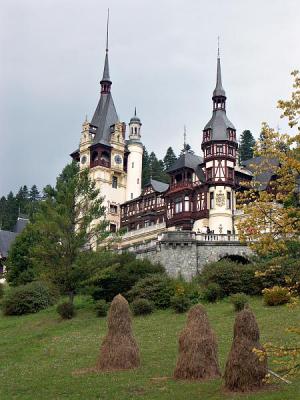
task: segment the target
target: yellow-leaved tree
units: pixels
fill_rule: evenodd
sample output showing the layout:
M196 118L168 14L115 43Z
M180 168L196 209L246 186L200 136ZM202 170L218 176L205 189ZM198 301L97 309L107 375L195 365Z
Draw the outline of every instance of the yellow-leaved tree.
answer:
M290 134L282 134L270 127L267 123L263 123L260 137L255 148L256 163L251 167L254 174L252 182L245 182L245 191L239 194L238 199L240 207L244 213L238 225L240 239L247 242L259 256L273 257L275 267L270 263L270 268L256 273L265 275L276 268L284 268L282 261L294 256L296 260L296 253L300 255L300 128L299 124L300 112L300 76L299 71L293 71L292 75L294 79L293 89L290 101L278 100L278 107L281 111L281 118L287 118L291 129ZM297 340L291 345L287 344L282 346L269 343L265 345L268 355L277 358L278 371L287 376L300 370L300 344ZM290 290L293 297L299 295L300 281L300 262L295 264L297 279L292 280L290 276L286 276L286 283ZM300 335L300 326L287 328L287 332ZM285 342L289 343L288 337Z

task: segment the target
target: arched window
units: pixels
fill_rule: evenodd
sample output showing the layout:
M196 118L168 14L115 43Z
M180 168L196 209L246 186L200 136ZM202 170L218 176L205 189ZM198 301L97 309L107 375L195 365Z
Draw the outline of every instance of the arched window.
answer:
M97 150L96 152L95 150L92 154L92 161L94 162L98 161L99 157Z
M108 163L109 161L109 153L105 151L104 151L101 153L100 160Z

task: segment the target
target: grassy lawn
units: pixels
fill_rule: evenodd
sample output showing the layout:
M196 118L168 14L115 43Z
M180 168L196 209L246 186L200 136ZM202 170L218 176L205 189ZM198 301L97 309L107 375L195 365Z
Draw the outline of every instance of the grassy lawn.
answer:
M152 316L134 318L134 331L140 346L142 363L139 369L129 372L73 374L74 371L94 365L99 352L100 342L106 331L106 318L95 318L93 306L77 298L79 309L76 317L69 321L60 321L53 307L34 315L19 317L0 317L0 396L1 400L12 399L36 399L40 400L53 399L80 399L84 400L95 399L107 400L148 399L215 399L257 399L300 400L300 379L295 378L291 385L279 385L267 391L251 394L235 395L222 392L222 379L199 383L176 382L171 378L176 361L178 335L185 323L186 315L178 315L168 310L155 312ZM261 332L262 342L271 341L280 343L284 340L296 341L296 336L284 332L285 327L299 323L299 309L290 310L285 306L270 308L262 305L261 299L252 299L251 306L257 317ZM206 306L211 323L217 335L219 346L219 354L222 371L231 344L234 313L230 304L226 301Z

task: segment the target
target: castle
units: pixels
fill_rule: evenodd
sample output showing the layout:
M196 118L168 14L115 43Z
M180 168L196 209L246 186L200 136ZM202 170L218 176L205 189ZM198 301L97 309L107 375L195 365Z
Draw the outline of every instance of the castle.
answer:
M233 238L237 232L236 223L240 216L236 209L236 192L241 189L241 182L252 179L251 165L259 161L254 159L239 166L238 159L238 145L235 127L226 115L226 94L222 83L220 55L218 50L217 64L216 85L212 95L212 116L204 127L201 146L204 156L199 156L185 148L177 160L167 171L170 178L170 184L151 179L145 187L141 186L143 153L142 134L142 124L135 112L128 125L128 136L126 136L126 123L119 120L111 93L112 83L109 70L108 47L106 47L103 75L100 84L100 98L91 122L85 121L82 126L79 149L71 154L72 158L80 163L80 168L89 168L90 176L96 183L103 197L106 210L106 218L109 224L108 229L113 233L124 227L126 232L123 236L121 247L147 243L162 233L173 231L188 231L202 234Z

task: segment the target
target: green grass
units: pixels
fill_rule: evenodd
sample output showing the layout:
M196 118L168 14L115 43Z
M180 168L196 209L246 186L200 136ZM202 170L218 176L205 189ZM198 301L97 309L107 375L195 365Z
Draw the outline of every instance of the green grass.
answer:
M92 305L78 298L77 303L79 307L77 315L73 320L61 321L57 315L54 307L34 315L18 317L0 317L0 396L1 400L12 399L33 400L60 399L84 400L95 399L107 400L148 399L188 399L219 400L223 399L294 400L300 399L300 381L295 378L291 385L279 385L267 391L241 395L223 393L221 379L201 383L178 382L171 378L176 361L178 335L185 323L186 315L178 315L168 310L156 312L150 316L134 318L134 331L141 349L141 367L133 371L95 374L91 373L80 375L72 374L73 371L93 366L98 356L101 341L106 331L106 318L96 318ZM299 323L299 309L290 310L285 306L271 308L263 306L261 299L251 299L251 306L257 317L261 332L262 342L270 341L281 343L287 340L296 341L296 336L285 333L285 327ZM217 335L219 346L219 354L222 371L231 344L234 313L228 300L215 304L211 304L206 306L212 326Z

